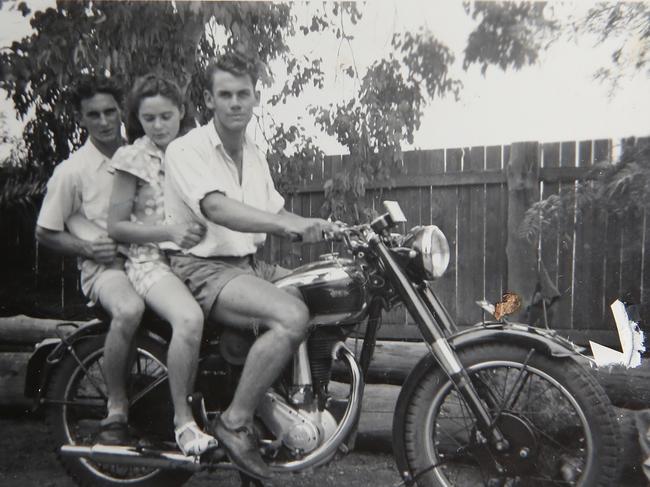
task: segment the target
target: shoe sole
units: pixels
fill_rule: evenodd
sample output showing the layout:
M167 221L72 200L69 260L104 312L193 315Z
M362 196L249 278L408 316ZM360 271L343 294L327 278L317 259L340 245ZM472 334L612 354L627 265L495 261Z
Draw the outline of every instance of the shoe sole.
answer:
M226 452L228 457L237 468L247 475L261 481L270 480L272 476L262 476L250 470L248 466L243 462L235 458L237 456L232 454L230 449L227 445L222 439L223 435L219 435L219 431L222 427L219 423L214 429L215 434L220 444Z

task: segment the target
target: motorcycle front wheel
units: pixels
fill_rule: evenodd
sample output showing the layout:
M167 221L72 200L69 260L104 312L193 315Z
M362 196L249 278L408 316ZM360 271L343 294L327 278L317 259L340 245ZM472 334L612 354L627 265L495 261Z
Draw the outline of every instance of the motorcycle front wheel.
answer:
M553 358L524 347L496 344L483 344L461 350L459 357L479 395L507 440L508 450L499 452L476 427L476 419L447 376L437 367L431 368L424 376L411 398L406 410L404 442L410 472L420 487L444 487L479 486L501 487L570 486L590 487L615 485L618 473L617 451L618 439L616 420L610 403L602 388L585 368L570 359Z
M91 446L99 429L101 419L105 417L107 396L103 368L103 354L105 335L100 335L76 342L73 347L74 353L67 354L57 366L47 391L47 398L50 402L46 412L46 418L56 449L65 444ZM128 381L128 391L130 402L130 416L134 416L140 431L160 426L154 423L146 424L136 417L144 414L137 411L140 402L149 401L145 406L152 422L164 417L167 423L172 419L166 411L171 411L167 391L168 387L165 349L160 343L145 335L136 337L136 351ZM183 471L102 463L83 458L73 458L59 455L60 461L69 475L82 487L178 487L190 477L191 473Z

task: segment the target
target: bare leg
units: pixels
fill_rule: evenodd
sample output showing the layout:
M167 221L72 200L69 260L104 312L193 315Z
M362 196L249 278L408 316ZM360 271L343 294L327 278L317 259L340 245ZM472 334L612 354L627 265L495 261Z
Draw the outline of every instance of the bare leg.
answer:
M268 330L256 340L247 357L233 400L221 417L226 427L235 428L251 424L255 409L268 389L279 376L283 368L306 335L309 313L305 304L298 298L257 277L242 274L229 282L221 292L217 301L210 314L210 319L214 322L245 329L262 327Z
M183 283L173 275L169 275L159 281L150 289L145 298L146 303L162 318L170 322L173 329L173 333L167 356L167 362L171 393L175 412L174 419L175 426L178 427L194 419L186 399L192 391L196 375L199 351L204 321L203 313L199 306Z
M102 285L99 294L100 304L111 317L111 324L105 341L103 370L106 380L108 397L107 416L122 415L128 418L128 400L126 390L126 384L128 359L134 336L144 311L144 303L132 287L126 275L121 273L116 275Z

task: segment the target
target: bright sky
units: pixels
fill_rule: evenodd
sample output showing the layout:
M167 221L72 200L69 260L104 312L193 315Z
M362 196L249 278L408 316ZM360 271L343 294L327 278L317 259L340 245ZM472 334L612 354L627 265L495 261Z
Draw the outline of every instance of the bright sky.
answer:
M271 110L275 121L291 124L301 117L304 127L314 127L307 114L307 106L341 101L353 96L355 82L341 73L354 59L361 75L373 61L388 54L393 33L425 27L455 52L457 60L454 72L464 83L459 102L451 99L436 100L427 107L414 146L421 148L433 148L510 143L525 140L553 141L650 135L650 82L644 72L626 81L610 98L608 86L593 80L595 70L608 63L609 50L604 46L595 47L592 41L577 45L565 42L559 43L543 54L537 65L506 73L491 67L484 78L477 67L465 73L460 67L466 39L473 26L472 21L465 13L460 0L437 2L426 0L374 0L358 6L364 15L357 26L346 25L346 30L355 36L350 46L330 36L310 36L293 44L295 54L320 54L324 59L326 88L322 90L307 90L304 95L288 104ZM30 33L30 27L18 12L9 10L6 2L0 11L0 47L9 45L14 40ZM327 153L341 153L341 148L334 141L311 130ZM586 1L556 3L557 7L568 13L578 8L584 9ZM54 2L42 0L27 0L28 5L34 10ZM12 108L10 101L1 100L0 107L4 113L10 113ZM11 124L14 133L20 133L20 124ZM261 94L268 97L274 92L267 89ZM298 6L299 11L310 7Z

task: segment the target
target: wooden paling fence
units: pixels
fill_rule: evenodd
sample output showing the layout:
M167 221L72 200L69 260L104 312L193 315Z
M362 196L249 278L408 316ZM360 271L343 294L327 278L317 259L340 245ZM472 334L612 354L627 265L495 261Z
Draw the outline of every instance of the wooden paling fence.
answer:
M586 337L612 343L614 326L608 304L619 298L641 305L642 317L648 322L650 303L650 245L645 214L621 217L587 206L587 202L575 198L577 182L584 181L594 164L611 160L614 149L611 139L575 142L518 144L525 148L521 163L530 181L523 199L517 195L518 190L508 178L508 163L512 163L509 146L477 147L405 152L402 174L396 174L391 183L377 182L369 184L364 204L379 209L381 200L390 199L399 201L409 221L407 225L436 224L446 234L450 245L451 261L446 275L434 283L434 288L459 324L469 325L482 320L485 314L474 302L485 298L494 304L507 289L532 297L539 265L542 261L551 281L562 296L548 311L551 327L566 330L567 334L583 342ZM506 254L506 243L515 240L520 221L508 223L508 215L525 210L535 201L555 194L575 203L573 208L542 234L536 253L533 244L523 241L511 256ZM319 212L324 199L322 185L345 161L345 157L331 157L313 174L311 183L288 199L288 208L305 215L322 216ZM313 260L318 254L330 251L326 246L298 246L272 237L264 250L267 258L293 266ZM395 338L419 336L414 327L403 326L412 322L404 309L397 309L385 318L384 334ZM534 259L534 270L516 276L523 266L524 251ZM512 288L517 277L522 284Z
M514 290L529 300L535 288L539 260L543 261L551 281L562 295L553 308L551 325L575 337L610 341L613 325L608 306L618 296L639 303L645 321L650 299L650 245L645 214L620 218L601 210L579 207L581 200L549 230L545 231L537 247L518 237L518 219L531 203L554 194L575 199L576 183L583 180L595 163L611 160L614 147L611 140L541 143L404 152L403 169L389 181L373 181L367 187L364 204L381 211L381 201L387 199L399 201L409 221L408 225L437 224L447 236L451 252L451 263L446 275L434 283L434 288L455 319L463 326L480 321L484 313L474 302L483 298L495 303L505 290ZM3 266L2 292L4 305L12 297L47 313L75 318L85 312L78 288L75 259L61 258L34 243L32 222L1 221ZM287 208L305 216L319 216L324 200L323 184L346 163L346 157L328 157L322 167L316 168L305 186L287 198ZM328 244L302 245L271 237L263 252L267 259L295 267L331 250ZM396 309L385 318L384 335L396 338L416 338L417 332L404 309Z

